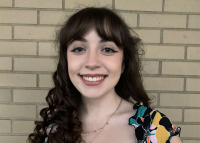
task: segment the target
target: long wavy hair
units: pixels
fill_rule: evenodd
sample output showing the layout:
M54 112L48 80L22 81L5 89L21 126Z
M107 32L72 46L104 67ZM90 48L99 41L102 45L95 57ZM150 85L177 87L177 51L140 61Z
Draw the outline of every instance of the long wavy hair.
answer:
M115 88L115 92L121 97L125 100L131 102L130 98L137 102L141 101L145 106L149 106L150 100L147 94L144 89L142 82L141 73L141 55L145 52L142 48L142 43L141 39L137 36L133 36L131 28L129 28L122 18L114 11L107 8L99 8L89 7L78 11L69 18L63 25L59 31L57 35L57 39L59 44L59 60L56 71L54 72L52 77L54 82L55 87L50 89L46 98L49 107L43 109L39 112L44 121L35 121L36 126L33 133L29 134L28 141L32 143L43 143L47 135L45 131L50 124L55 123L58 125L56 133L50 133L48 137L48 143L79 143L83 141L81 136L82 128L82 123L79 117L79 110L83 104L83 101L81 97L81 93L77 90L70 80L68 72L67 51L68 45L75 40L82 37L87 32L94 27L98 34L101 38L109 41L113 41L119 48L123 50L123 63L125 67L123 72ZM44 131L43 134L39 134L41 129Z

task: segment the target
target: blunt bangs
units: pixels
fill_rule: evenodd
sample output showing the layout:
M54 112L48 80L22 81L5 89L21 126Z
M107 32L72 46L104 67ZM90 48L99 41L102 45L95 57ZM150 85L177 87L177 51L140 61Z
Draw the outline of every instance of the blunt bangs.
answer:
M119 48L123 50L122 33L121 29L122 29L123 22L118 15L115 14L105 9L99 8L86 8L76 13L71 17L68 20L66 24L68 31L68 33L65 38L66 44L70 44L71 43L75 40L82 38L85 34L93 28L94 28L100 37L104 40L109 41L113 41Z

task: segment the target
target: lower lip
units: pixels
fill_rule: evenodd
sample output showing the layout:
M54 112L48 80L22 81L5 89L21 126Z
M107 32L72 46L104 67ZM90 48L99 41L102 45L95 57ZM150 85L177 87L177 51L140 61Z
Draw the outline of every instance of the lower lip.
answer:
M105 77L101 80L97 81L89 81L85 80L81 75L80 77L81 79L86 85L91 86L95 86L100 84L104 81L107 76L106 77L104 76Z

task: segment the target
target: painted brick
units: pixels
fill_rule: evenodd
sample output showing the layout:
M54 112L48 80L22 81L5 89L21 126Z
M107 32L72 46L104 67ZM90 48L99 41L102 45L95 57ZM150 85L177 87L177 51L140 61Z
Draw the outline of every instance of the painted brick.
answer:
M23 10L0 10L0 23L17 23L32 24L37 24L37 11Z
M170 93L161 93L160 96L160 105L163 106L169 106L190 107L200 107L199 100L200 102L200 94L186 94Z
M141 0L137 1L139 0L122 0L124 1L119 0L115 0L115 8L117 9L130 10L145 11L162 11L162 0L150 0L152 1Z
M0 39L12 39L12 30L11 26L0 26Z
M200 47L188 47L187 50L187 59L196 60L200 60Z
M0 89L0 102L11 102L11 90L9 89Z
M28 136L18 136L14 135L16 136L0 136L0 138L1 142L6 143L26 143L27 137Z
M62 25L63 23L64 22L65 22L72 13L72 12L56 11L40 11L40 24L47 24Z
M2 74L4 73L0 74L0 86L9 86L24 87L36 87L36 75L32 74Z
M186 90L189 91L200 91L200 78L195 79L197 78L187 78L186 83Z
M39 77L39 87L53 87L54 85L52 77L52 75L46 75L40 74Z
M39 58L14 58L14 70L17 71L54 71L56 68L56 63L55 59Z
M35 126L34 121L13 121L13 125L12 123L13 129L13 133L32 133L34 129Z
M12 0L1 0L0 7L12 7Z
M200 75L200 63L194 62L162 62L162 74L178 75Z
M13 90L13 102L22 102L26 103L27 102L35 102L46 103L46 100L45 99L47 95L48 91L46 90Z
M37 8L60 8L61 10L62 6L62 0L55 0L57 1L53 0L38 0L40 1L32 0L15 0L15 7L22 7Z
M0 54L3 55L36 55L37 51L36 50L37 46L36 43L32 42L0 42Z
M168 30L164 30L163 35L163 42L166 43L171 43L186 44L200 44L200 31L180 31ZM177 38L174 38L175 37Z
M124 13L121 12L120 14L128 25L130 27L137 27L137 14L135 13L126 13L122 12Z
M200 15L191 15L189 16L189 20L188 27L191 28L200 28Z
M12 70L12 58L10 57L0 57L0 70Z
M161 108L157 108L155 109L159 111L165 115L167 116L165 117L169 117L167 118L171 121L181 122L182 120L182 109L171 109Z
M87 6L87 7L89 6L100 7L104 6L102 7L107 7L111 8L112 6L112 0L100 0L102 1L94 0L73 0L75 1L69 0L65 0L65 8L68 9L76 9L83 8Z
M182 78L169 78L153 77L145 77L143 78L144 80L144 85L146 90L162 90L177 91L181 91L183 90L183 86L184 82Z
M36 116L36 106L34 105L6 105L0 104L0 117L4 117L17 118L35 118Z
M147 45L145 49L145 53L144 57L146 58L155 59L184 59L185 48L180 46L163 46L151 45Z
M43 108L47 108L49 106L47 105L40 105L39 107L38 105L37 113L37 117L41 119L43 118L40 116L40 112Z
M45 43L47 42L43 43L45 42L40 42L39 45L39 55L44 56L58 56L58 48L56 48L55 43Z
M143 68L142 74L158 74L159 66L159 62L157 61L144 61L142 62Z
M34 26L15 26L14 31L14 39L30 39L47 40L54 40L55 38L55 34L56 28L54 27L50 27Z
M1 129L0 127L0 133L11 133L11 121L9 120L0 120L0 125Z
M200 141L200 140L183 140L183 143L199 143Z
M184 122L200 122L200 110L198 109L185 109L184 118Z
M164 11L179 12L200 12L200 7L199 9L200 3L200 1L196 0L166 0L165 3Z
M145 30L133 29L139 36L142 40L144 43L160 43L160 30Z
M159 27L176 28L186 28L186 15L175 15L159 14L140 14L140 27Z
M189 137L190 138L194 137L199 138L200 134L200 125L182 125L180 126L181 128L181 137Z

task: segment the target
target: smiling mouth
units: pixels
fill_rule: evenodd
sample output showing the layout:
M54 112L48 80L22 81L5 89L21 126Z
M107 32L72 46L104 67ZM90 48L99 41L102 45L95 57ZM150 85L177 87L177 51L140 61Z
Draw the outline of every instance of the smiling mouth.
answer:
M86 84L88 86L95 86L100 84L104 81L107 76L108 75L98 76L92 77L88 77L81 75L79 75L79 76L85 85Z
M87 81L93 82L102 80L108 76L108 75L94 76L87 76L79 75L80 77Z

